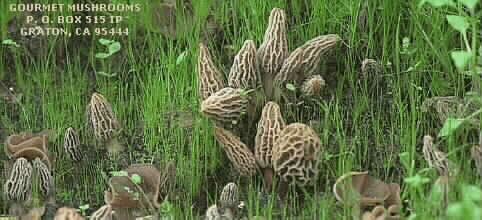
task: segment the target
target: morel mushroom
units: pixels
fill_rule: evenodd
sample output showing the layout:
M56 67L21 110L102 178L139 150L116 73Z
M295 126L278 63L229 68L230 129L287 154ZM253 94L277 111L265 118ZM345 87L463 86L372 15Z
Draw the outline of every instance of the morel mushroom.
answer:
M440 151L433 147L433 139L431 136L427 135L423 137L423 154L425 159L431 168L435 168L438 172L440 176L451 176L456 174L457 173L457 169L454 164L450 161L448 159L446 154Z
M53 178L50 171L49 167L38 158L37 158L32 162L33 166L33 170L35 171L35 176L37 179L35 180L38 180L37 184L39 188L39 191L44 198L46 198L50 195L51 189L53 186Z
M118 141L116 137L120 129L119 124L113 112L111 104L99 93L93 93L90 102L87 107L87 114L89 123L93 130L96 138L99 141L107 144L107 149L109 153L118 153L123 151L123 147Z
M217 205L215 204L214 204L207 209L205 216L205 220L221 220L219 219L228 220L235 220L234 215L231 211L230 209L226 209L224 213L221 214Z
M246 40L237 55L235 56L234 61L229 74L228 83L229 87L235 88L248 89L253 89L257 88L260 80L258 74L256 63L256 47L253 40Z
M234 166L234 167L241 176L251 176L256 173L257 167L254 155L245 144L241 142L240 138L231 133L231 132L219 127L215 127L215 136L218 142L221 144L229 159Z
M224 213L224 209L228 208L233 210L237 209L238 203L239 205L238 192L238 188L236 184L231 182L226 185L223 189L220 198L219 202L218 209L220 209L220 212Z
M108 204L101 207L93 213L92 214L91 213L90 220L110 220L114 219L111 217L113 216L112 211L112 206Z
M77 209L67 207L63 207L58 209L54 218L54 220L84 220L84 219L79 213Z
M264 107L262 112L261 117L258 123L257 132L255 139L255 154L256 160L263 172L265 183L265 188L268 193L271 191L273 173L272 158L272 150L274 147L276 141L279 137L281 132L285 127L286 125L280 111L280 107L274 102L268 102Z
M236 89L227 87L220 90L210 96L205 100L201 104L201 112L205 114L209 118L217 122L226 122L236 124L242 115L247 111L248 101L249 101L247 96L242 89Z
M278 176L280 176L285 185L281 185L280 198L283 200L287 184L295 184L299 186L303 186L314 183L318 175L320 160L321 146L321 142L315 131L307 125L300 123L292 123L283 129L275 143L272 152L272 161L275 172Z
M199 52L197 68L198 74L197 85L198 83L198 95L200 98L200 102L206 99L213 94L218 91L225 87L225 82L224 84L223 76L219 70L215 66L210 55L207 47L203 43L199 43Z
M279 8L273 8L271 12L269 17L268 26L265 32L264 39L258 50L256 55L257 59L257 63L259 67L261 74L263 86L267 97L271 97L272 91L272 82L275 76L281 68L285 59L288 55L288 44L286 30L286 16L284 10Z
M82 154L80 150L80 143L79 138L76 133L72 127L68 127L66 131L64 137L64 149L70 159L77 162L81 160L82 158Z
M24 158L18 158L13 165L10 171L10 175L4 185L4 193L7 200L25 201L31 196L32 174L33 169L30 163Z
M321 76L319 75L313 75L304 82L302 88L302 94L308 97L313 96L317 96L321 95L321 90L324 85L325 87L325 82Z

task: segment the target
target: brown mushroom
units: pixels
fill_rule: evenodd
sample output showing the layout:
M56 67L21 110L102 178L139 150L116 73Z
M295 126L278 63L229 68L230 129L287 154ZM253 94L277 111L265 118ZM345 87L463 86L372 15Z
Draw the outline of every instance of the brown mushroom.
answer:
M423 154L425 159L431 168L435 168L438 172L440 176L449 176L456 175L457 173L457 169L454 164L450 161L448 159L446 154L434 148L433 143L433 139L431 136L427 135L423 137Z
M229 74L228 82L228 86L233 88L248 89L256 89L259 85L260 80L259 74L257 70L256 63L256 47L253 40L246 40L236 56L235 55L234 61Z
M308 96L306 97L315 96L315 97L321 95L321 88L325 86L325 82L321 76L319 75L314 75L305 80L302 87L302 91L303 95Z
M9 176L4 185L4 193L7 200L23 201L27 200L31 197L32 177L33 169L30 163L26 159L21 157L16 160L11 169Z
M320 139L314 130L305 124L299 123L292 123L283 129L275 143L272 152L272 161L275 173L280 176L283 183L281 185L280 198L283 199L287 188L286 189L287 184L295 184L302 187L306 185L312 184L316 181L318 174L321 154L321 143Z
M53 186L53 178L51 174L50 169L47 165L40 160L40 158L36 158L36 159L32 161L33 169L35 173L35 180L37 180L37 184L39 188L39 191L45 200L48 196L49 196L52 190Z
M226 154L236 170L242 176L251 176L256 173L257 167L255 158L253 154L245 144L241 142L240 138L231 133L231 132L219 127L215 127L215 136L217 140L222 146Z
M368 175L368 172L350 172L345 174L338 178L333 187L333 191L337 200L341 202L346 203L360 207L361 210L363 210L367 207L373 207L379 205L384 205L385 201L391 196L391 187L383 182ZM395 191L397 186L392 186ZM396 200L396 195L391 199Z
M384 207L380 205L375 207L370 211L366 211L363 215L361 219L364 220L385 220L386 218L386 211Z
M219 200L218 209L224 209L229 208L233 210L236 209L239 203L238 192L238 188L236 184L231 182L226 185L223 189Z
M93 130L95 138L99 141L106 144L107 149L109 153L117 154L125 149L117 140L117 136L120 131L120 127L118 122L115 116L110 103L101 94L97 93L93 93L90 102L87 107L87 115L89 124Z
M10 158L18 158L23 157L31 161L35 159L35 158L39 158L43 161L51 168L51 161L54 159L50 157L47 147L48 141L48 135L43 133L35 134L25 132L17 135L12 135L7 138L5 146L5 151Z
M219 219L228 220L235 220L234 215L231 211L231 209L226 209L223 214L219 212L219 207L215 204L214 204L207 209L204 220L221 220Z
M108 204L101 207L93 213L91 215L89 219L92 220L111 220L113 219L112 217L113 215L112 206Z
M80 214L77 209L67 207L63 207L58 209L54 218L54 220L84 220L84 219Z
M210 54L207 47L203 43L199 43L199 51L197 67L198 75L197 81L198 91L198 95L201 101L206 99L213 94L218 91L225 87L223 76L219 70L216 67L213 62Z
M265 32L263 42L260 46L256 54L257 64L261 73L262 83L267 97L271 97L273 87L272 86L272 82L276 74L278 73L282 66L283 62L288 55L288 44L286 30L286 16L284 10L279 8L273 8L270 14L267 28Z
M68 127L66 131L64 137L64 149L68 156L68 158L72 160L77 162L81 160L82 158L82 154L80 150L80 143L79 138L75 131L72 127Z
M280 109L277 103L273 102L268 102L264 107L261 114L261 117L258 123L257 132L255 139L255 154L256 160L261 169L263 169L263 173L265 182L265 188L268 193L271 191L273 173L272 156L272 151L274 147L275 141L279 138L281 131L285 128L286 124L281 114Z
M209 118L217 122L226 122L232 124L237 124L240 118L247 110L249 100L247 96L242 89L236 89L227 87L220 90L214 93L201 103L201 112L205 114Z

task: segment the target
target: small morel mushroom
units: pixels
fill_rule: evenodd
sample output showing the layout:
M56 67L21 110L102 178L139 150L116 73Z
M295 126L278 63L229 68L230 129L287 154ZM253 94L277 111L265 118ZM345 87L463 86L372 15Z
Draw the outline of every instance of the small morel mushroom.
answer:
M302 187L309 184L313 184L317 179L320 163L321 143L320 139L314 130L305 124L299 123L292 123L283 129L275 143L272 152L272 162L276 174L281 177L280 191L279 195L281 199L283 199L287 189L287 184L295 184Z
M317 96L321 95L321 90L324 85L325 87L325 82L321 76L319 75L313 75L304 82L302 87L302 91L303 95L310 97L311 96Z
M261 74L262 81L266 96L271 97L273 88L272 86L272 82L276 74L278 73L282 66L283 62L288 55L288 44L286 30L286 16L284 10L279 8L273 8L270 14L267 28L265 32L263 42L260 46L256 54L258 68Z
M474 160L476 167L478 171L479 176L481 179L482 182L482 147L476 145L471 148L471 154L472 160Z
M256 47L253 40L246 40L237 55L235 56L234 61L229 74L228 82L228 86L233 88L250 89L254 89L258 87L260 81L256 65Z
M273 175L272 156L272 150L276 141L279 137L281 131L285 128L286 124L282 116L280 111L280 107L274 102L268 102L264 107L261 114L261 117L258 123L257 132L255 139L255 154L256 160L263 172L265 184L265 189L268 194L271 190L272 182Z
M223 76L219 70L215 66L210 55L207 47L203 43L199 43L199 52L197 68L198 74L197 85L198 83L198 95L200 98L200 102L206 99L213 94L218 91L225 87L225 84L223 80Z
M249 100L247 96L242 89L236 89L227 87L220 90L214 93L201 103L201 112L205 114L209 118L217 122L226 122L234 124L237 124L240 118L247 110Z
M26 201L31 195L32 177L33 169L30 163L24 158L18 158L13 165L10 171L9 177L4 185L4 193L7 200Z
M245 144L241 142L240 138L231 133L231 132L219 127L215 127L215 136L217 140L222 146L232 164L237 171L241 176L251 176L256 173L257 167L255 158L253 154Z
M226 209L225 212L221 214L217 205L215 204L214 204L207 209L205 216L205 220L235 220L234 215L231 211L230 209Z
M456 168L452 162L448 160L446 154L440 151L433 147L433 139L431 136L427 135L423 137L423 154L425 159L431 168L435 168L438 172L440 176L449 176L456 175L457 171Z
M54 220L84 220L84 219L79 213L77 209L67 207L63 207L58 209L54 218Z
M225 213L224 212L224 209L228 208L232 210L236 210L239 203L238 192L238 188L236 184L231 182L226 185L223 189L220 198L218 208L223 210L219 212Z
M93 213L91 214L90 219L91 220L112 220L112 206L107 204L101 207Z
M365 59L362 61L361 72L365 74L370 72L371 73L377 73L381 72L383 67L382 66L380 63L373 59Z
M103 143L106 143L108 152L113 154L118 153L124 150L124 148L118 141L116 136L119 132L120 128L119 124L112 110L112 106L101 94L97 93L93 93L90 102L87 107L87 115L90 126L93 128L94 134L97 140Z
M66 131L64 137L64 149L70 159L77 162L81 160L82 158L82 154L80 150L80 143L78 135L77 135L72 127L68 127Z
M53 186L53 178L50 171L49 167L38 158L37 158L32 162L33 166L33 169L35 173L35 176L38 181L37 184L39 188L41 195L45 198L46 198L50 195L51 189Z

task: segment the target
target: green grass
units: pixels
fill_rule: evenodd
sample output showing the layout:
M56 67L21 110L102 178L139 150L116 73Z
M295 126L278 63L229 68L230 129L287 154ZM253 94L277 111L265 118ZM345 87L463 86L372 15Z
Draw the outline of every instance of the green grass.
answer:
M403 214L417 214L417 219L438 219L431 216L434 209L440 208L425 201L436 178L435 171L421 173L430 180L418 190L405 183L404 179L415 175L428 166L422 155L422 137L427 134L435 136L441 128L434 118L420 110L423 100L434 96L461 95L468 91L470 78L458 73L448 53L462 46L459 35L446 22L445 15L457 13L446 8L417 7L419 0L405 1L373 0L368 3L344 0L336 3L327 0L311 1L214 1L209 1L218 8L213 17L223 31L205 40L217 67L227 75L235 55L245 40L253 39L258 47L262 42L270 10L275 7L285 8L288 19L288 38L290 51L319 35L335 33L341 35L342 41L323 62L322 70L337 81L327 82L329 86L322 99L309 103L292 112L282 112L288 123L297 121L307 123L311 120L323 144L324 152L320 177L314 190L309 189L304 201L290 200L283 214L285 218L300 214L308 219L351 219L351 212L336 203L331 188L337 177L347 172L368 170L370 174L386 182L400 182L402 200L407 200ZM24 48L32 41L13 39L23 47L15 48L0 44L0 87L13 87L15 93L23 95L19 103L13 104L0 98L0 142L13 133L50 129L49 149L56 157L54 172L57 204L75 207L90 203L89 214L103 204L103 193L107 188L104 173L125 168L118 162L105 160L103 146L95 141L86 124L85 109L93 90L102 93L111 104L123 128L121 141L127 146L128 163L153 163L158 166L175 159L177 166L177 187L179 200L173 201L175 214L180 218L195 218L204 213L208 205L215 203L224 185L231 181L239 183L250 215L270 215L271 211L257 203L257 194L261 186L261 178L241 179L231 175L229 162L213 135L212 123L199 112L199 102L197 97L196 72L198 46L205 19L211 9L202 1L195 1L193 19L204 22L194 22L188 31L179 31L177 39L173 40L149 29L154 25L150 20L152 11L143 3L143 12L111 13L130 18L121 24L111 26L130 27L129 36L102 37L121 42L122 50L103 61L95 58L96 53L106 51L98 41L101 36L50 39L40 55L28 54ZM468 184L482 186L470 158L470 147L478 141L476 132L471 131L446 139L436 139L440 150L449 153L449 158L460 166L462 171L449 195L450 204L462 200L462 186ZM69 161L63 150L63 135L67 127L74 127L80 134L83 150L90 159L79 164ZM364 58L374 58L385 65L380 84L374 86L370 77L364 77L360 69ZM7 21L17 13L8 12L8 4L4 0L0 4L0 16L1 40L10 39ZM413 166L407 168L401 165L399 154L407 151ZM0 197L0 213L7 213L9 202ZM113 77L93 76L96 70L117 74ZM176 14L181 15L186 13L178 7ZM403 45L404 38L411 40L409 45ZM177 59L183 52L186 56L181 60Z

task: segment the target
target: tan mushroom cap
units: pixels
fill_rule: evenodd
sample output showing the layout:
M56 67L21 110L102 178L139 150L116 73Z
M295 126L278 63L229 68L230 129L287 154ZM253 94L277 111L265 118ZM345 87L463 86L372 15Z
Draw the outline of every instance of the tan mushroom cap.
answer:
M103 142L107 142L114 138L120 128L119 124L113 111L111 105L104 96L99 93L94 92L89 103L87 107L87 114L89 125L93 128L95 137L99 141Z
M40 158L36 158L36 159L32 161L33 170L34 170L39 181L38 186L42 196L44 196L44 200L45 199L49 196L53 189L54 181L50 169Z
M5 151L7 155L11 158L18 158L22 157L32 161L36 158L39 158L46 163L49 168L51 167L51 162L54 158L49 157L49 154L47 146L48 142L48 135L46 134L35 135L31 133L26 132L16 135L12 135L8 137L4 146Z
M67 207L63 207L58 209L54 218L54 220L84 220L84 218L79 214L78 209L71 208Z
M215 136L217 140L222 146L232 164L241 176L251 176L256 173L257 167L256 161L254 155L245 144L241 142L240 138L231 133L231 132L219 127L215 127Z
M197 67L198 75L197 81L198 89L198 95L201 101L206 99L213 94L218 91L225 87L223 76L214 64L210 54L207 47L203 43L199 43L199 51Z
M281 114L280 108L278 104L274 102L268 102L264 107L261 114L261 117L258 123L257 129L257 133L255 139L255 155L257 162L261 168L272 167L272 151L274 147L275 141L279 138L281 131L285 128L286 124Z
M236 124L240 118L242 114L246 113L249 101L247 96L244 93L242 89L236 89L227 87L220 90L214 93L201 103L201 112L211 119L216 121L223 122L232 123Z
M368 175L368 171L364 172L350 172L345 174L338 178L336 182L333 187L333 191L337 200L344 203L349 202L354 202L359 203L361 208L380 205L383 205L386 200L390 198L390 201L396 201L399 196L400 195L391 197L391 187L396 193L397 186L393 185L389 185L384 183L383 182ZM399 193L399 185L398 187L398 191Z
M325 86L325 82L321 76L319 75L314 75L305 80L304 82L301 90L302 90L303 95L308 96L317 96L321 95L321 91L324 86Z
M261 71L263 75L271 75L273 76L277 74L281 67L283 62L288 55L288 44L286 30L286 16L284 10L280 8L273 8L271 12L269 17L268 26L265 32L263 42L260 46L257 52L257 61Z
M15 160L15 161L10 170L5 183L3 187L4 194L8 200L12 200L23 201L27 200L31 196L32 182L33 169L31 164L24 158L19 158Z
M300 186L304 186L308 184L312 184L316 179L318 175L320 161L321 145L320 139L314 130L305 124L299 123L292 123L284 128L281 132L273 147L272 157L272 161L275 172L278 175L286 182L296 184Z
M239 201L238 192L238 188L236 184L232 182L227 184L226 185L223 189L219 200L219 206L224 208L228 207L229 208L234 208L238 205Z
M235 55L234 61L229 73L228 82L228 86L234 88L249 89L253 89L257 88L260 83L260 78L259 74L257 70L256 61L256 47L253 40L246 40L236 56Z
M64 150L68 156L68 158L74 161L80 161L82 158L82 154L80 150L80 143L78 135L72 127L68 127L70 128L67 128L65 133L64 136Z

